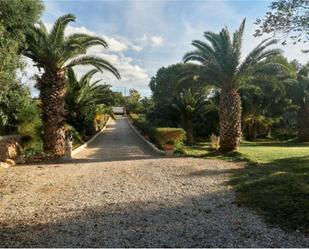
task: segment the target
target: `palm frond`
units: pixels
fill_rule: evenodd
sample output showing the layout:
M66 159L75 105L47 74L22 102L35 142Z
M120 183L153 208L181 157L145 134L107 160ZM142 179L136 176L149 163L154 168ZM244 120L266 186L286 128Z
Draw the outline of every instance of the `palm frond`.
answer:
M261 57L261 55L265 50L268 47L277 43L277 40L268 38L264 40L249 53L243 62L239 67L238 72L241 73L246 70L250 67L257 63L262 59L266 57L266 55L265 55ZM277 55L281 53L279 50L274 50L273 53L268 55L268 56L273 55Z
M74 22L76 18L75 17L73 14L67 14L58 18L54 24L51 30L50 35L50 40L55 47L59 47L59 43L60 45L64 39L64 33L65 29L70 22Z
M114 75L115 75L117 79L120 79L121 77L117 69L113 66L107 61L99 57L93 56L83 56L73 59L66 64L65 63L64 68L75 67L73 66L82 65L89 65L93 66L99 70L101 72L103 71L101 70L106 70L110 72Z
M101 72L97 69L93 69L89 71L80 78L81 83L82 82L85 82L88 81L88 83L93 76L95 74L99 72Z

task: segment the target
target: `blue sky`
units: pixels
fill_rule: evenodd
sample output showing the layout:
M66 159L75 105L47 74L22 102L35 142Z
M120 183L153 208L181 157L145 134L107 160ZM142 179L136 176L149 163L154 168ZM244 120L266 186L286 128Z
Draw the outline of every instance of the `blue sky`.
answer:
M147 96L151 94L148 85L150 79L160 67L179 62L184 54L192 49L190 44L193 39L203 39L202 33L207 30L218 32L223 27L227 25L232 32L238 27L243 18L247 18L246 32L244 38L244 55L261 40L252 36L255 29L254 22L257 18L263 17L271 1L255 0L243 0L209 1L205 0L187 1L118 1L66 0L48 0L44 2L46 6L42 20L49 28L58 16L68 13L76 14L76 22L71 24L67 33L82 32L103 36L108 42L110 46L108 50L97 47L91 49L88 53L98 55L110 60L119 70L122 75L122 81L115 80L113 76L107 73L96 77L103 78L105 82L112 85L114 90L122 91L132 88L138 89L142 95ZM305 54L300 52L300 45L295 46L291 45L282 48L290 59L297 58L302 62L306 61ZM84 67L79 67L75 69L80 76L90 68ZM35 71L29 66L29 77Z

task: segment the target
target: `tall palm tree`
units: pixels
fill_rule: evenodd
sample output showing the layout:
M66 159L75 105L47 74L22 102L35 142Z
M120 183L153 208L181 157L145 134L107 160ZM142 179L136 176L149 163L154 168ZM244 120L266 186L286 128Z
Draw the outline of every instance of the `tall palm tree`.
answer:
M71 14L67 14L58 18L49 33L43 23L33 27L26 35L26 40L28 45L23 54L32 59L40 70L43 69L43 74L37 78L37 87L40 91L40 96L42 104L43 138L44 150L59 155L63 155L65 148L65 97L66 93L65 80L65 76L68 69L78 65L92 65L100 71L104 69L109 71L119 78L121 78L116 68L111 65L108 61L98 57L85 55L89 47L96 45L108 46L105 40L99 37L78 33L67 36L64 35L67 25L75 20L75 16Z
M199 62L202 66L201 69L196 72L200 77L204 78L206 82L220 88L220 102L219 106L220 126L220 149L223 151L231 151L237 149L240 144L241 136L241 99L238 91L241 86L247 83L250 78L257 72L270 67L278 67L279 65L271 63L263 63L263 67L259 64L268 57L282 53L277 49L266 49L271 45L275 44L276 40L267 39L263 41L255 48L242 61L241 56L242 41L245 25L244 19L238 30L231 37L227 28L222 29L221 33L205 32L204 36L208 42L195 40L191 43L197 49L184 55L184 62L193 61Z
M90 110L95 111L99 104L109 104L112 100L112 92L110 89L110 85L99 84L101 80L97 80L92 83L92 77L100 71L96 69L91 70L85 74L78 80L73 70L74 69L69 68L67 76L67 82L66 86L67 90L65 99L67 112L66 118L68 123L76 128L78 132L84 134L88 127L90 122L92 122L94 117L90 116L96 114L90 112Z
M307 64L300 69L297 74L297 78L295 80L291 80L291 86L290 93L294 104L296 104L298 108L297 115L297 124L298 136L299 140L308 142L309 140L309 64Z
M193 132L193 121L194 117L200 114L206 109L207 101L206 99L209 92L205 89L202 94L200 93L193 93L191 89L186 89L181 92L180 95L174 98L174 102L172 106L179 116L183 127L186 132L186 138L188 143L192 143L194 141Z

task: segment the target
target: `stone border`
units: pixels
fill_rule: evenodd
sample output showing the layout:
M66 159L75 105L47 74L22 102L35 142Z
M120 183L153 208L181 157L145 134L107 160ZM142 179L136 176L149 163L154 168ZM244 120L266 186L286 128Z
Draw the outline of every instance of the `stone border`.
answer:
M126 117L127 121L129 125L136 134L145 142L155 151L160 154L165 155L166 155L166 152L157 148L157 147L143 136L134 126L129 119L129 118Z
M89 144L94 141L95 138L97 137L105 130L111 119L111 117L109 117L109 118L105 125L99 132L86 142L80 146L76 148L73 151L72 149L71 156L73 156L75 155L85 148L88 147Z

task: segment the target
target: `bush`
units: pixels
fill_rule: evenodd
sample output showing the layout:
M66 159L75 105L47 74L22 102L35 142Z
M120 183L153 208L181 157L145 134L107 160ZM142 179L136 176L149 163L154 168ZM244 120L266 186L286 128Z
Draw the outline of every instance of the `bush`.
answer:
M134 125L144 134L142 135L148 135L153 141L155 138L156 128L149 123L148 121L144 120L137 120L133 121Z
M164 148L166 144L171 144L176 146L176 147L184 141L185 137L185 131L181 128L159 128L154 126L149 122L143 118L143 117L133 113L130 113L129 116L133 122L136 127L141 131L143 135L147 135L150 139L153 142L160 148Z
M139 115L135 113L129 113L129 117L131 118L133 122L139 119Z
M181 128L156 128L155 131L154 137L157 144L162 148L167 144L177 145L180 143L182 143L185 138L185 131Z

